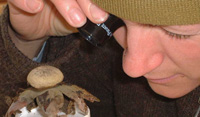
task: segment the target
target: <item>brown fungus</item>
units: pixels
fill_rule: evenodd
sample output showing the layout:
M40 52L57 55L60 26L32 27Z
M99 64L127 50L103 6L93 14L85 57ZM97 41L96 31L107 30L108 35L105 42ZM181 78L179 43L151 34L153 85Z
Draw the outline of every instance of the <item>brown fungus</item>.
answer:
M39 89L45 88L52 87L59 83L63 81L64 77L63 73L57 68L52 66L46 65L41 66L37 67L32 70L31 71L28 75L27 78L28 83L33 87Z

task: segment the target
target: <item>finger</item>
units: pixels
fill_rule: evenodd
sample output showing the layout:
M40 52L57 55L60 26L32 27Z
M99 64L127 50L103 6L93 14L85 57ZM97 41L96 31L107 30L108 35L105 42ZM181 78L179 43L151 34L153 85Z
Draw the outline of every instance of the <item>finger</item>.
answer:
M52 2L60 13L69 24L74 27L80 27L84 25L86 21L86 17L85 15L78 4L77 4L76 0L51 0Z
M43 0L8 0L8 3L10 7L9 7L12 12L14 12L18 13L20 9L21 10L22 10L29 13L36 13L41 11L44 6Z
M86 15L92 22L97 23L101 23L105 21L108 17L108 13L106 12L95 4L90 1L92 0L77 0L77 1L79 5Z

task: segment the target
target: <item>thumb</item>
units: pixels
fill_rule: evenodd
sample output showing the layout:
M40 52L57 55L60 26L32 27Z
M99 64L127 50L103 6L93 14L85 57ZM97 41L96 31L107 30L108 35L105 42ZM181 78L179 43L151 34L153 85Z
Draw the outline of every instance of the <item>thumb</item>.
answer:
M41 0L8 0L8 4L10 5L10 9L16 9L14 10L19 9L20 9L26 12L31 13L36 13L41 11L44 5L43 1Z

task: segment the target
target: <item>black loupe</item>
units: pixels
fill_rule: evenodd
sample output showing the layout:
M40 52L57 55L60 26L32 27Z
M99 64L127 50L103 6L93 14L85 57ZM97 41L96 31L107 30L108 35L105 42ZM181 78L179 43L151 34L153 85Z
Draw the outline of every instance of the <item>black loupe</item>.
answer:
M86 24L83 26L79 28L78 29L79 32L81 36L87 40L88 41L95 46L100 46L104 44L104 42L112 37L114 32L120 27L125 25L125 23L121 19L114 15L110 14L107 20L103 23L99 24L95 24L93 23L89 20L87 20Z

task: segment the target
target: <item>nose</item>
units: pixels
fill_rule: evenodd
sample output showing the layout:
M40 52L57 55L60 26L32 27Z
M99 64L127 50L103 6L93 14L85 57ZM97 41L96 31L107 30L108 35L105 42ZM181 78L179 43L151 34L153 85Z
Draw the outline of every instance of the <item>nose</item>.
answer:
M139 77L144 75L152 71L157 68L162 64L164 57L162 50L162 45L160 41L160 37L157 30L147 26L138 26L134 25L133 27L127 27L127 47L124 51L123 60L123 68L126 74L132 77Z

